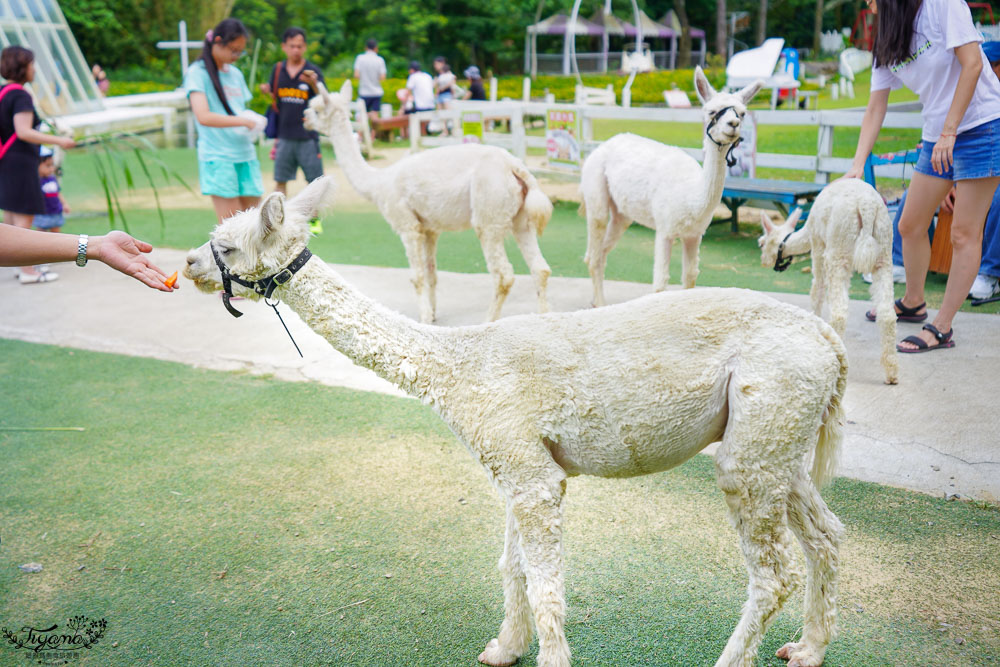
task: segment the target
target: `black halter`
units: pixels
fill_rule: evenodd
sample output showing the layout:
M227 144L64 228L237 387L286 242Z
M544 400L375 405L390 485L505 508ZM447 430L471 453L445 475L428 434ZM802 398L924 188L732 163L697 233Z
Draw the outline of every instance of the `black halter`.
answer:
M263 297L266 304L272 307L293 343L301 358L302 353L283 320L277 308L279 301L269 301L277 287L286 283L305 265L312 256L308 248L304 248L291 263L276 273L257 281L248 281L232 273L222 260L214 245L210 243L210 247L215 261L221 273L223 286L223 299L226 309L235 317L240 317L244 314L237 310L230 302L233 296L232 289L232 281L252 290Z
M785 243L792 234L791 232L786 235L779 245L776 259L774 267L774 271L778 272L782 272L788 268L792 262L793 256L791 255L784 257L783 254Z
M721 109L714 114L707 125L705 131L707 137L721 149L724 145L715 140L710 131L718 122L720 118L724 115L726 111L731 109L736 110L732 105ZM737 160L732 154L735 149L742 141L742 137L738 137L733 143L729 145L725 158L728 167L736 166Z
M306 248L287 266L276 273L258 281L248 281L232 273L222 260L213 243L210 246L214 259L221 273L223 286L223 298L226 309L235 317L240 317L243 313L234 308L229 301L233 298L232 287L232 281L252 290L266 299L270 299L276 287L283 285L289 281L297 271L301 269L312 256L311 252Z

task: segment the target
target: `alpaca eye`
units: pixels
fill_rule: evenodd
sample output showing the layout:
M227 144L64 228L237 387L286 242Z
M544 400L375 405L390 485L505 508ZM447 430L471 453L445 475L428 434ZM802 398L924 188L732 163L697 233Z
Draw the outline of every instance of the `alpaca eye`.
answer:
M233 248L227 247L222 247L221 250L221 254L225 255L230 253L231 251L232 253Z

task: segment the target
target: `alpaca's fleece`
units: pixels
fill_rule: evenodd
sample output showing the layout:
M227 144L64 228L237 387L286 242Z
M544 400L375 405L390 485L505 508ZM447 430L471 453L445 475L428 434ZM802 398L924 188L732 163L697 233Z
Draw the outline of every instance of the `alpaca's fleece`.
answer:
M759 81L734 94L715 92L699 67L695 71L695 87L703 106L705 136L703 140L704 167L679 148L630 134L618 134L600 145L586 160L582 168L580 190L582 203L580 210L587 217L588 241L585 259L593 282L595 306L604 305L603 280L608 255L633 220L656 231L653 284L656 291L664 291L669 281L669 264L672 244L677 238L683 241L682 281L685 288L694 287L698 272L698 256L701 239L722 196L726 167L725 156L731 145L738 140L746 106L763 84Z
M873 187L858 179L841 179L825 187L813 204L807 222L796 232L795 228L801 211L797 210L780 226L774 226L763 212L761 218L764 233L758 241L763 266L770 267L775 264L780 244L784 241L783 257L812 252L812 279L811 300L814 313L821 316L824 300L829 299L831 324L841 337L846 327L850 280L855 271L872 273L871 295L874 303L881 342L881 359L886 383L895 384L898 380L898 363L895 345L896 331L891 268L892 225L883 199Z
M274 293L341 352L432 406L479 462L507 504L507 528L501 568L505 598L505 621L479 657L486 664L510 664L529 648L533 623L539 638L539 666L568 667L571 653L563 631L566 615L562 547L562 505L568 478L581 474L623 478L661 471L681 464L712 442L720 442L715 458L719 481L745 556L750 582L742 618L716 665L750 665L768 624L794 588L790 535L794 533L805 550L808 567L805 622L801 641L781 649L802 664L818 665L836 631L836 580L841 524L821 500L816 486L831 477L841 441L847 366L844 346L832 328L814 315L747 290L713 288L663 293L600 309L513 317L477 327L439 328L413 322L360 294L317 257ZM304 218L288 213L284 199L274 195L258 209L226 220L213 232L212 243L227 250L222 259L234 272L261 276L288 264L308 239ZM207 244L189 254L186 275L203 287L218 288L219 273Z
M352 135L349 112L351 90L349 80L339 93L331 94L320 84L322 93L312 99L306 113L306 126L329 134L346 177L359 193L373 202L404 243L418 297L421 321L427 323L434 321L436 302L436 242L442 232L474 229L480 241L488 269L494 280L494 299L488 315L490 321L498 318L504 301L514 281L514 273L504 247L505 236L513 235L535 281L539 312L547 312L546 285L551 272L540 251L537 238L543 231L552 213L552 204L523 162L501 148L477 144L446 146L411 155L384 169L374 169L365 162Z

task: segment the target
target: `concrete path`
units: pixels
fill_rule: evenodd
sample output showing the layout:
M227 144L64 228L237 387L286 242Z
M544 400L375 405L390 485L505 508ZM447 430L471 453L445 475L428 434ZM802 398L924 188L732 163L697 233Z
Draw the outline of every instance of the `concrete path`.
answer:
M218 297L199 293L186 280L175 294L157 293L94 262L83 271L69 264L56 267L63 277L53 284L20 286L14 278L14 269L0 268L0 337L174 361L205 368L269 373L282 380L315 381L337 386L402 395L398 390L365 369L357 368L311 331L285 306L280 309L306 358L300 359L272 310L263 304L245 301L236 304L246 315L238 320L228 315ZM897 387L882 384L876 327L864 319L865 302L852 302L846 339L851 365L846 403L848 420L846 445L840 475L909 488L936 495L954 494L998 503L1000 495L1000 316L960 312L955 321L956 348L927 354L900 355L901 379ZM440 273L438 289L439 325L479 324L484 318L492 295L490 276ZM346 279L391 308L415 318L418 312L408 270L336 265ZM562 311L589 307L590 280L552 277L548 295L553 310ZM533 313L535 302L530 276L519 275L502 314ZM648 284L608 282L605 287L609 303L624 301L650 292ZM184 266L184 251L156 250L152 260L169 272ZM808 308L807 295L773 294L777 299ZM919 325L900 324L900 337L919 331Z

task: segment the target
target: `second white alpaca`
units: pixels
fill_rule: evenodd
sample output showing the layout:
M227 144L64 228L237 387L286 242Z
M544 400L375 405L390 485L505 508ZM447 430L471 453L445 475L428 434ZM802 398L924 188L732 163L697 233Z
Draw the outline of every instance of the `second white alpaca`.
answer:
M439 235L444 232L474 229L480 241L488 269L494 280L494 297L487 320L497 319L515 277L504 247L505 236L512 234L535 280L539 312L547 312L546 285L551 272L539 249L538 239L550 219L554 207L524 163L502 148L477 144L447 146L411 155L383 169L375 169L365 162L354 139L350 124L351 83L347 80L338 94L330 94L320 82L320 95L314 97L305 113L305 126L329 134L339 162L352 186L373 203L403 241L418 297L421 323L434 322L436 307L436 248Z
M764 234L759 240L762 264L779 270L794 255L812 252L812 270L811 305L815 315L822 316L824 299L828 299L830 308L830 323L839 336L843 336L846 328L850 281L854 271L872 273L871 292L881 339L881 362L887 384L896 384L898 380L898 361L896 349L896 315L893 305L892 263L891 259L892 225L881 195L865 182L858 179L841 179L826 186L814 202L807 221L800 230L794 231L802 210L796 209L783 225L775 226L762 211L761 218Z
M747 105L763 84L759 81L734 94L715 92L699 66L695 68L695 88L703 105L704 133L704 166L681 149L631 134L618 134L600 145L587 159L581 171L581 210L587 217L588 241L585 259L593 282L593 306L604 306L603 282L607 257L632 221L655 230L653 286L656 291L664 291L669 281L669 261L674 240L680 238L683 243L682 281L685 288L694 287L698 272L698 256L702 237L722 196L728 151L740 139L740 129Z

